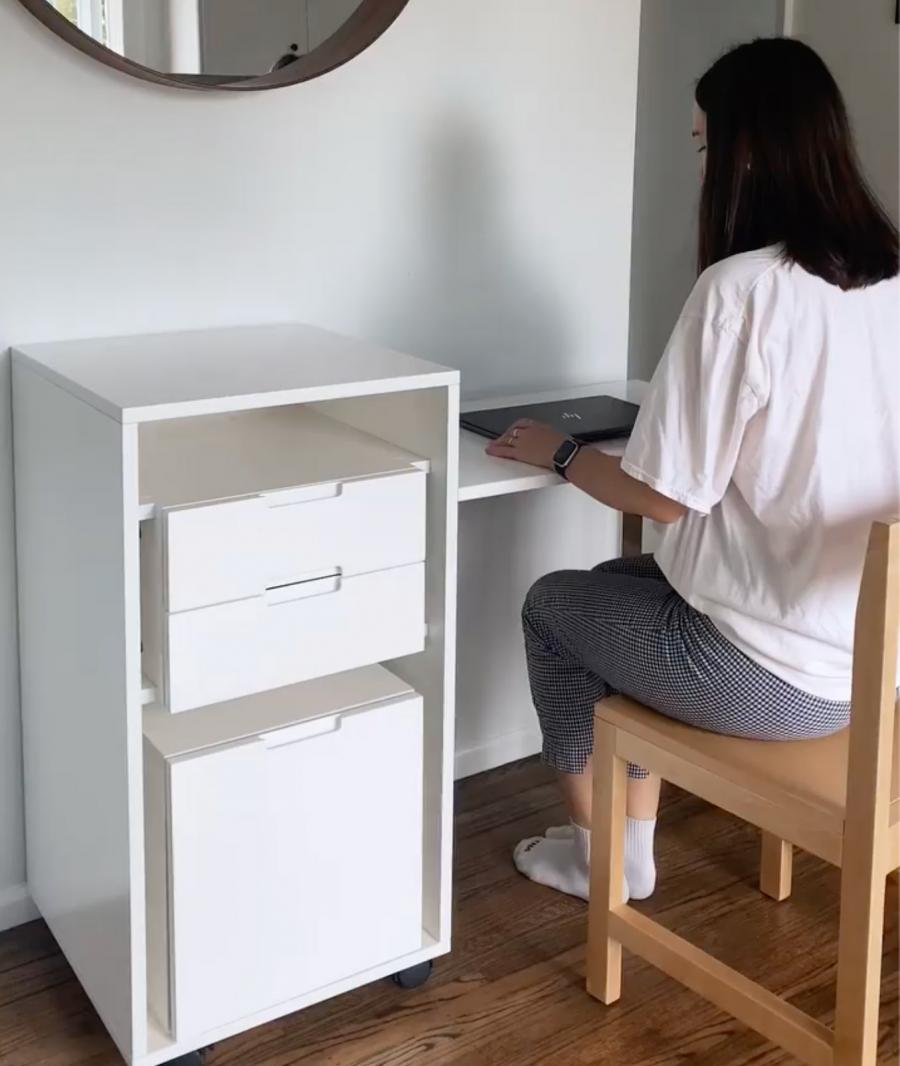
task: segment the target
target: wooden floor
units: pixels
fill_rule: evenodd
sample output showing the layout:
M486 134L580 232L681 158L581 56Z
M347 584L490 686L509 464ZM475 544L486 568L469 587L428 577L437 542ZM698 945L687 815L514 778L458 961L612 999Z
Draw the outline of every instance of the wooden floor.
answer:
M563 819L548 772L531 759L462 782L458 794L454 953L437 962L434 976L424 988L408 993L384 981L215 1046L207 1058L208 1066L426 1066L439 1063L473 1066L590 1066L596 1064L663 1066L772 1066L793 1061L640 961L627 959L622 1003L608 1010L589 998L583 988L585 904L534 885L517 875L508 858L514 842ZM793 898L780 906L762 898L755 889L758 861L756 832L674 790L667 795L658 840L661 886L646 910L828 1024L833 1018L838 872L805 855L798 857ZM119 1058L42 922L0 934L0 1065L5 1066L121 1066ZM879 1065L898 1061L897 895L891 886L884 970Z

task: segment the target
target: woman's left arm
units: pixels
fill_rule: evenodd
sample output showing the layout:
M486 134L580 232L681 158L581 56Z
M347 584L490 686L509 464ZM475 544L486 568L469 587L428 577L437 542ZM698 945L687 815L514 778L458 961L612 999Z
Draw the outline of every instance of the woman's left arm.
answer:
M567 480L599 502L624 513L640 515L660 523L669 524L676 522L687 513L688 508L622 471L620 459L584 446L566 470ZM567 438L552 428L526 420L520 420L509 431L486 448L489 454L551 469L556 451Z

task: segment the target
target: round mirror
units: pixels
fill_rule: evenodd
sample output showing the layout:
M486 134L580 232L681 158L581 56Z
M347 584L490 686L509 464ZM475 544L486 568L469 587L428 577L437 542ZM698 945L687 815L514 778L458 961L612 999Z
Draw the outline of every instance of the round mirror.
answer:
M240 90L272 88L308 80L342 65L373 43L395 19L408 0L20 0L38 19L80 50L121 71L157 83L193 88Z

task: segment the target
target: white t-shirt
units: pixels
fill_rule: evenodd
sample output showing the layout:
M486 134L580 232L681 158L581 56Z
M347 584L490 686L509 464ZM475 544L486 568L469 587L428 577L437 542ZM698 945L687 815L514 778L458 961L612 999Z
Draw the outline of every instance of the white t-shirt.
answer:
M849 700L854 617L870 523L900 514L900 278L848 293L783 260L777 247L736 255L711 267L699 279L684 308L642 408L622 464L626 473L690 508L684 519L664 528L656 559L673 588L750 658L798 689L831 700Z

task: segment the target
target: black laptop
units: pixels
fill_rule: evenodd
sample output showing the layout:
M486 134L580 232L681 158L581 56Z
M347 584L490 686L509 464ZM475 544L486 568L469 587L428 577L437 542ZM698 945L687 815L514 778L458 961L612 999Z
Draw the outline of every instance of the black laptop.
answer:
M488 438L497 439L518 420L525 418L548 425L582 443L628 437L632 431L639 409L637 405L608 396L601 395L567 400L482 410L465 413L461 416L461 427Z

